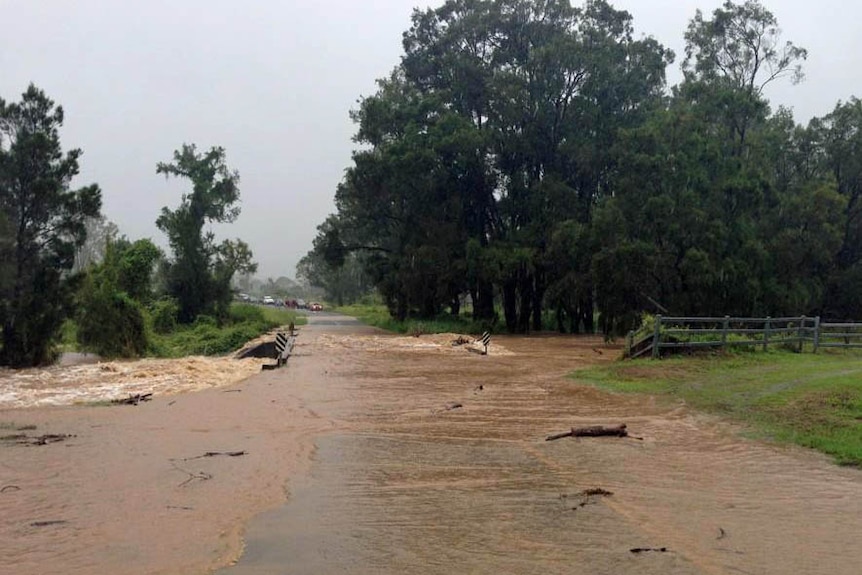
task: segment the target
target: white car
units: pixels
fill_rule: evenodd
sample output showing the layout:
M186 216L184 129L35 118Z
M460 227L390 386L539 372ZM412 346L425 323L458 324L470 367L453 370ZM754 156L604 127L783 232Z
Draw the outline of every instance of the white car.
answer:
M273 305L275 304L275 300L270 296L264 296L263 300L263 304L268 305Z

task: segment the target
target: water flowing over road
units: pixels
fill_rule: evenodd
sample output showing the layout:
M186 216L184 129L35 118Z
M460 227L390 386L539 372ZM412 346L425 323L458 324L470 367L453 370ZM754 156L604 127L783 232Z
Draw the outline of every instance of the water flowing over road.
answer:
M287 368L255 375L238 384L213 388L203 375L189 380L205 391L157 396L141 406L89 406L0 409L1 435L59 433L71 435L66 442L35 447L0 441L0 573L78 575L95 573L162 574L218 572L227 575L270 574L540 573L593 574L857 574L862 557L862 471L836 467L817 453L744 439L735 426L648 398L605 393L565 377L576 368L617 360L618 350L597 338L494 336L487 357L451 343L458 335L392 336L334 314L314 314L302 330ZM545 440L545 436L579 426L626 423L633 437ZM27 405L26 386L17 382L17 397ZM240 452L242 456L206 457L206 453ZM86 397L86 380L74 385ZM52 387L43 381L40 395Z
M818 455L798 449L771 446L740 438L737 429L677 406L657 405L648 399L604 393L564 378L571 369L617 358L596 339L556 337L495 337L488 357L421 345L429 336L417 339L413 348L404 339L327 335L319 336L309 350L325 366L323 379L290 382L301 389L310 409L331 421L334 429L318 439L311 475L292 484L289 503L252 521L243 558L226 575L269 573L568 573L600 574L857 573L862 552L856 541L862 530L862 473L834 466ZM545 435L575 426L626 422L635 438L544 440ZM323 317L312 329L328 331Z

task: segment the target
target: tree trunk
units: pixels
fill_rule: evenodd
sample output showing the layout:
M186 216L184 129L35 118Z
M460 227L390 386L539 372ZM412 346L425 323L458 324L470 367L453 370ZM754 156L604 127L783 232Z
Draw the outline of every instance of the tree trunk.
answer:
M518 333L529 333L532 308L533 292L532 276L525 274L520 281L520 305L517 329Z
M505 321L507 330L511 333L515 333L517 329L517 292L515 279L511 278L504 283L502 290L503 294L503 304Z
M494 296L493 285L488 281L480 279L477 283L475 294L473 302L474 308L474 319L481 320L491 320L495 317L494 302Z
M544 280L544 273L541 271L537 271L535 278L535 286L532 300L532 314L533 320L532 329L537 332L541 331L543 327L542 322L542 305L546 288Z

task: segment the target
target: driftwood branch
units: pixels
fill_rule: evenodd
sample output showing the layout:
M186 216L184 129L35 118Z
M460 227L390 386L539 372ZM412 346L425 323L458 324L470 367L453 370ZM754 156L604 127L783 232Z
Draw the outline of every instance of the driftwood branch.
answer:
M600 437L604 436L623 437L627 437L628 433L626 424L619 424L621 425L608 427L604 426L592 426L580 428L573 428L569 431L561 433L550 435L546 437L546 441L551 441L567 437Z
M41 446L61 442L67 439L75 437L75 435L63 434L47 434L39 436L29 436L26 434L15 434L0 438L5 441L10 441L20 445L26 445Z
M590 488L577 493L572 497L579 501L570 509L575 511L588 505L597 503L598 498L612 496L613 493L602 488ZM569 496L565 494L561 494L560 498L565 501L569 501Z
M201 455L182 459L182 461L189 461L204 458L220 456L236 457L246 455L247 451L241 451L214 452L207 452Z
M451 411L457 409L463 408L463 403L451 403L440 409L432 409L432 413L436 414L436 413L444 411Z
M635 554L639 553L650 552L658 552L663 553L668 552L668 548L664 547L656 548L651 548L639 547L637 548L630 548L630 552Z
M136 394L132 395L130 394L128 398L120 399L116 399L111 401L112 404L125 405L137 405L141 402L151 401L153 393L147 393L145 394Z
M35 527L43 527L50 526L63 525L69 522L65 520L48 520L46 521L36 521L31 523L30 526Z

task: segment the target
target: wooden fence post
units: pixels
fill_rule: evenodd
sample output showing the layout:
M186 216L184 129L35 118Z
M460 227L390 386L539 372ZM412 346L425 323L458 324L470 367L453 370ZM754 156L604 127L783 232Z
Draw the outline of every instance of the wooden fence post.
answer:
M768 349L770 330L770 319L771 319L768 315L765 322L764 331L764 336L763 351L767 351Z
M626 344L625 353L624 357L631 358L632 351L634 340L634 334L635 334L634 330L630 330L627 335L626 340Z
M721 347L723 350L726 346L728 330L729 330L729 316L725 315L723 323L723 329L721 339Z
M804 335L805 323L807 318L803 315L800 319L800 322L798 332L798 352L802 354L804 342Z
M662 322L662 315L655 315L654 328L653 341L652 358L657 360L660 356L660 329Z
M820 339L820 316L816 316L814 320L815 324L814 326L813 345L813 353L817 353L819 345Z

